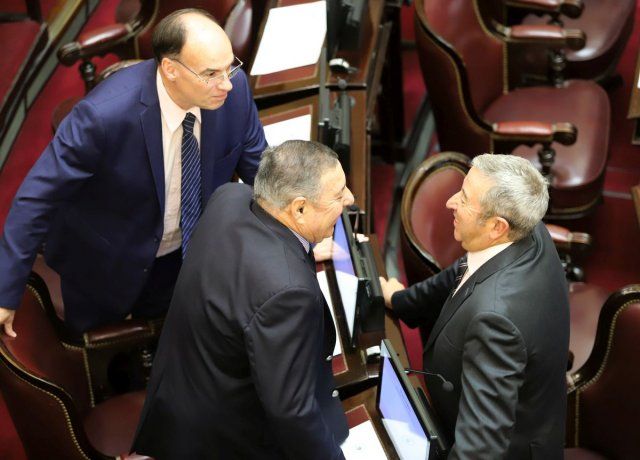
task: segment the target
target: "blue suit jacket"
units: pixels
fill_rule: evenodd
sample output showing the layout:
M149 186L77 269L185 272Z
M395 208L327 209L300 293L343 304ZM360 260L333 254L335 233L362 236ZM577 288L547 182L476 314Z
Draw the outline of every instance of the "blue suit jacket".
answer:
M101 305L112 305L116 313L126 314L139 294L148 276L148 268L153 264L163 232L165 194L161 118L156 86L156 62L149 60L118 72L99 85L78 104L60 126L53 140L29 173L18 191L7 219L0 245L0 307L18 307L35 256L42 243L46 241L45 257L50 266L57 271L65 282L70 283ZM267 145L245 74L241 72L233 79L233 87L222 107L214 111L202 110L201 147L203 187L203 204L218 186L229 181L235 170L245 182L252 184L261 155Z

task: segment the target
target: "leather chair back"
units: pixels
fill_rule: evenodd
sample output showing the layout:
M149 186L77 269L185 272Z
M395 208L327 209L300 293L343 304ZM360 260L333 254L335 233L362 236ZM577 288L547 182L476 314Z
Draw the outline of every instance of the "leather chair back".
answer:
M448 152L434 155L423 162L409 178L403 194L401 206L401 246L408 283L413 284L423 280L448 266L465 253L459 242L454 239L451 225L452 213L445 206L447 200L460 189L465 176L469 169L469 158L459 153Z
M3 334L0 338L0 388L26 452L28 458L63 458L67 459L86 458L83 451L96 458L100 455L89 444L82 428L82 421L91 408L89 389L81 350L63 346L45 312L40 290L32 280L28 286L14 323L18 338L11 338Z
M611 295L607 300L601 312L593 351L584 366L574 376L576 389L569 394L569 421L567 425L568 439L569 444L597 452L609 458L624 459L636 459L640 450L640 438L637 434L637 423L640 412L640 368L637 364L640 348L640 285L632 285L624 288Z
M501 90L502 76L496 73L496 69L501 69L501 44L495 42L485 34L478 20L472 15L473 11L468 6L468 0L454 0L443 2L436 0L417 0L415 4L416 12L416 41L422 73L432 104L438 130L439 141L448 150L459 151L472 157L482 151L491 151L490 126L477 115L490 101L498 96ZM464 52L459 53L459 46Z

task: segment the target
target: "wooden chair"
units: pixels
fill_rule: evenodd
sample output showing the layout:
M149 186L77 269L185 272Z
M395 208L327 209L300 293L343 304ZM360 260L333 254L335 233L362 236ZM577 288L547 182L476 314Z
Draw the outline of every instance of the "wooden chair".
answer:
M96 405L91 403L91 392L82 351L65 345L58 338L45 310L43 292L31 282L24 296L14 324L19 336L13 339L4 334L0 335L0 388L28 458L39 459L130 459L128 455L144 400L144 392L127 393L115 397Z
M640 396L637 390L640 386L640 372L636 362L640 349L640 285L631 285L617 291L607 298L599 316L593 350L585 364L571 374L571 385L568 397L567 444L569 448L565 450L565 459L574 460L614 458L624 460L637 458L640 451L640 439L637 435L636 425L637 417L640 412Z
M607 93L592 81L570 80L560 88L544 86L508 90L508 76L505 69L506 43L529 42L538 37L538 42L577 46L582 44L584 37L559 29L528 30L525 36L510 32L502 38L493 34L484 26L476 0L416 0L416 41L423 74L433 108L441 150L457 151L472 156L486 152L515 154L533 162L550 181L551 200L547 218L569 219L587 215L600 202L607 156L610 121L610 107Z
M487 25L494 28L494 21L502 25L523 29L529 26L537 27L546 24L565 27L582 31L586 37L585 46L579 49L566 49L557 54L547 53L539 48L531 47L509 54L511 71L520 75L521 82L546 80L550 83L574 78L591 79L609 87L615 80L617 64L633 30L636 0L555 0L543 2L532 0L480 0L491 10Z

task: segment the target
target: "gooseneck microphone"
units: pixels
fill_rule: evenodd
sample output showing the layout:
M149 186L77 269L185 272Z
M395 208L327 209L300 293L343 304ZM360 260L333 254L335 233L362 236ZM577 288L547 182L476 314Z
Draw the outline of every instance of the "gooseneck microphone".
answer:
M442 382L442 389L447 392L452 392L454 388L453 384L449 381L444 378L441 374L424 371L408 368L404 369L405 374L415 373L425 375L438 377Z

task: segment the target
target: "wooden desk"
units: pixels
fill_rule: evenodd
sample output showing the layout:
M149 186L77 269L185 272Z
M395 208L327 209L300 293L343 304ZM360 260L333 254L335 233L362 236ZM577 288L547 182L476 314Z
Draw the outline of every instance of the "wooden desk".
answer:
M352 110L351 137L351 170L348 176L348 185L355 197L355 203L367 213L368 219L364 219L362 232L367 233L371 231L371 211L370 166L370 136L367 131L367 106L366 100L367 96L365 92L356 90L348 92L355 102ZM312 118L311 130L308 137L312 140L317 140L317 131L319 112L319 103L317 94L265 109L259 111L259 117L264 126L306 114L311 114ZM333 92L330 96L331 100L335 101L337 94Z
M347 81L349 88L365 88L379 85L380 79L380 70L384 61L391 28L391 24L382 24L385 0L369 0L369 21L363 26L366 28L363 45L357 50L348 52L339 52L337 56L345 59L358 70L352 74L332 74L328 69L324 77L327 85L336 86L339 76ZM292 93L317 90L319 86L320 76L320 65L316 64L305 66L264 75L250 77L254 97L260 108L266 99L275 99L276 103L282 102L276 98ZM315 0L271 0L268 8L280 7L308 3ZM268 14L267 10L258 37L262 37Z

